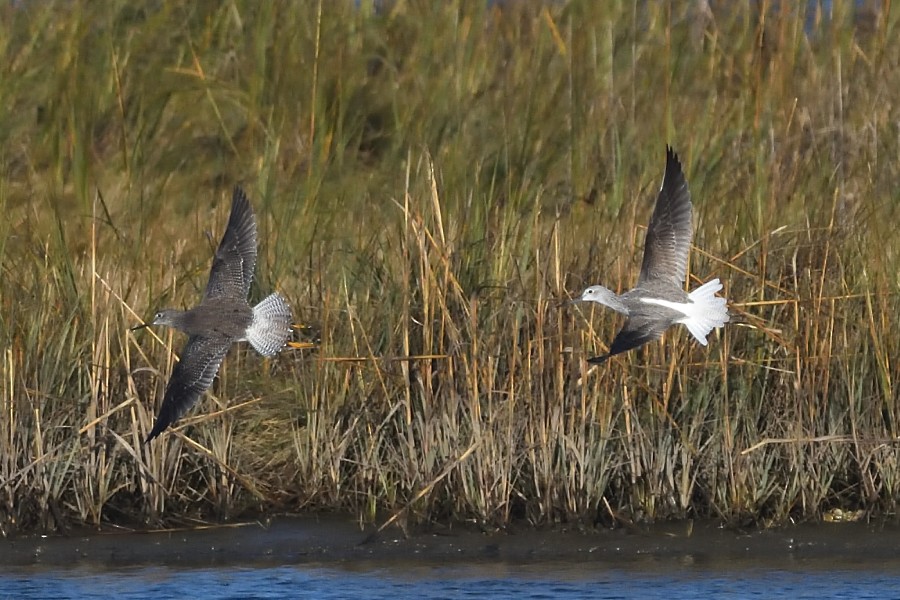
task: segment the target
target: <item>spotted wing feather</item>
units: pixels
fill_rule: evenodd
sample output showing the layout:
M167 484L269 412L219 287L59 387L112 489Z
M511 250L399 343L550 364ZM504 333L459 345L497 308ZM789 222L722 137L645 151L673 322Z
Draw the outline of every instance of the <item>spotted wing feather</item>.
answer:
M686 180L679 159L671 147L667 147L667 159L664 178L648 228L646 236L642 265L637 287L656 284L674 285L679 288L683 288L692 236L692 205Z
M179 419L196 403L199 398L211 385L229 348L229 344L216 339L196 335L190 337L182 351L180 361L176 364L166 389L162 405L153 428L145 441L151 441Z
M231 212L226 230L215 254L205 295L205 299L218 298L237 298L246 299L253 277L257 256L257 225L253 211L246 196L240 187L234 187Z

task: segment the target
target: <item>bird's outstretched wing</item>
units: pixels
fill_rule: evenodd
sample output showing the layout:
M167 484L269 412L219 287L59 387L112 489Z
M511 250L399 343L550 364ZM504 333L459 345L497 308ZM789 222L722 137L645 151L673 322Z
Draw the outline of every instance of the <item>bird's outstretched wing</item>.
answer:
M215 255L205 293L205 299L224 298L246 299L252 282L257 256L257 226L253 211L246 196L241 188L236 186L233 193L231 212L227 227Z
M643 260L637 287L650 283L671 283L680 288L684 285L688 257L692 236L692 206L687 183L678 158L672 148L667 146L667 158L664 178L648 228L645 240Z
M613 341L608 354L601 356L589 358L587 363L596 364L601 364L613 356L638 347L646 343L660 338L663 332L668 328L671 323L665 320L651 319L644 317L629 317Z
M190 337L182 351L180 360L175 366L166 388L164 399L154 425L145 442L149 442L184 415L197 401L203 392L210 387L228 350L230 344L217 339L196 335Z

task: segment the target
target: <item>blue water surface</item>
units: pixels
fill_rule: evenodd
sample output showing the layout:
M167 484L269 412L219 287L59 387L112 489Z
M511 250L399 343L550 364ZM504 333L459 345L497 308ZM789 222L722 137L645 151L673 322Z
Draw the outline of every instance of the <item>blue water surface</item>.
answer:
M881 570L828 568L818 564L814 568L710 570L689 566L682 568L663 567L661 571L598 568L598 564L485 564L379 566L362 564L343 567L309 565L249 568L245 567L221 567L205 569L180 569L168 567L136 567L119 569L75 568L71 569L21 568L0 575L0 598L20 599L55 598L177 599L192 598L215 599L336 598L490 598L497 600L508 598L665 598L669 600L703 598L862 598L892 598L900 594L900 574Z

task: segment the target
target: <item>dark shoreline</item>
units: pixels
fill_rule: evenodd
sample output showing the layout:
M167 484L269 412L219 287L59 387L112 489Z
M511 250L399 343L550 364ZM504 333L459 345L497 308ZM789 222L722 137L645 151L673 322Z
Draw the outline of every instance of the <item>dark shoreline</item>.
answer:
M799 563L809 567L853 569L888 565L900 569L897 547L900 529L896 524L880 525L862 523L797 525L778 529L744 532L720 527L715 523L668 523L639 529L597 530L512 528L506 532L484 533L469 525L405 534L395 527L373 536L374 526L363 530L352 519L327 515L279 517L267 522L148 532L84 532L65 536L27 535L0 542L0 564L10 567L65 567L88 566L118 568L148 564L187 568L218 566L269 566L312 563L338 566L359 563L398 564L402 563L551 562L590 563L621 568L742 567L788 568Z

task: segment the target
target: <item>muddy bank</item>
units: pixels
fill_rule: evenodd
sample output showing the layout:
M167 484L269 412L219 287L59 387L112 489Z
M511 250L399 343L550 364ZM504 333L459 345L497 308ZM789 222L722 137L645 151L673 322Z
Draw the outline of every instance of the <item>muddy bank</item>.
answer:
M824 567L854 568L887 565L900 567L896 549L900 527L865 524L805 525L776 530L745 532L722 529L714 524L667 524L638 530L590 531L514 529L504 532L485 533L466 526L404 534L396 528L373 536L374 528L361 530L355 522L338 517L280 517L267 522L184 530L134 533L96 532L65 536L29 536L0 541L0 565L93 565L109 567L153 564L186 567L220 565L276 565L306 563L492 561L523 563L553 561L613 563L625 566L639 566L744 564L775 568L797 561L810 565L820 561Z

